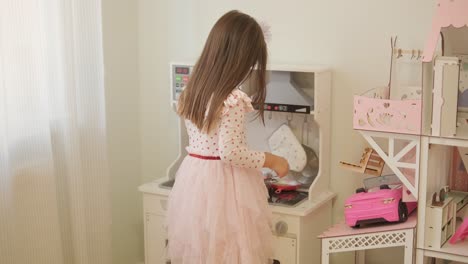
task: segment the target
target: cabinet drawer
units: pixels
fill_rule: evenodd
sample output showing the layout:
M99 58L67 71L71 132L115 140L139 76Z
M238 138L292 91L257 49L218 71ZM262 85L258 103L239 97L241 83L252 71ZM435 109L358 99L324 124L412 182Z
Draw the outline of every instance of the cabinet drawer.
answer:
M146 194L148 195L144 195L143 200L144 206L144 210L146 213L150 213L158 215L165 216L166 214L168 202L168 196L150 195Z

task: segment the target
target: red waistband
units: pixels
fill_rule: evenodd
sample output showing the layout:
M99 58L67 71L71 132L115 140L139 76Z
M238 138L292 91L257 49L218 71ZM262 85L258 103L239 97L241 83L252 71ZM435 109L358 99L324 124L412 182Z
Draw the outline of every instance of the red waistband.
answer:
M218 156L206 156L190 153L189 152L189 156L201 159L208 160L220 160L222 159Z

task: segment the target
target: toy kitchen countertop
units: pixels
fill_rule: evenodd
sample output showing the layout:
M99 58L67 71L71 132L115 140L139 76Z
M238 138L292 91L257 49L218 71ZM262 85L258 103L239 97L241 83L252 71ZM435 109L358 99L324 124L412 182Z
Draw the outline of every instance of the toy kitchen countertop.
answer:
M335 193L328 191L324 191L307 199L304 201L293 207L288 207L274 204L270 204L270 208L273 213L277 213L298 216L305 216L326 203L333 199L336 195ZM144 184L139 187L139 191L143 193L158 195L163 196L168 196L172 187L173 181L169 181L168 177L163 177L154 181Z

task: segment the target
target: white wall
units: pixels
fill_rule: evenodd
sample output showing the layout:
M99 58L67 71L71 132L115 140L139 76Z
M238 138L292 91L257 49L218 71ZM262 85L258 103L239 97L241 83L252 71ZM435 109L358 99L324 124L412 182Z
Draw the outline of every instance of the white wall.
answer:
M141 196L136 189L141 182L140 163L140 113L139 109L138 52L137 1L131 0L103 0L103 22L105 77L108 142L108 150L111 179L112 217L112 242L113 264L135 264L143 259L142 206Z
M139 63L140 97L141 103L140 108L141 114L141 158L142 178L143 182L147 182L165 175L166 169L175 158L176 154L176 116L170 107L169 101L170 97L169 88L169 68L168 64L169 58L168 52L170 43L169 38L169 1L139 0L139 14L138 19L139 27L138 31L139 43ZM182 13L178 12L177 16L182 18Z
M139 13L139 38L141 97L141 115L142 175L144 182L163 176L167 167L176 155L176 143L175 116L169 108L168 71L168 61L191 59L196 58L212 25L219 16L231 9L239 9L259 19L268 21L272 28L272 41L270 47L270 63L321 63L331 65L334 70L333 84L332 141L332 189L339 194L335 202L334 217L335 221L342 219L342 210L343 200L361 184L362 177L339 168L337 163L341 160L357 161L360 156L364 142L358 134L352 130L352 96L374 87L387 84L388 80L390 48L390 37L398 34L400 46L407 48L422 48L429 29L435 1L419 0L353 0L292 0L288 1L250 0L207 0L189 1L177 0L165 1L140 0ZM402 257L401 250L387 250L377 254L369 251L367 263L396 263L396 257ZM349 254L336 259L336 263L351 263Z

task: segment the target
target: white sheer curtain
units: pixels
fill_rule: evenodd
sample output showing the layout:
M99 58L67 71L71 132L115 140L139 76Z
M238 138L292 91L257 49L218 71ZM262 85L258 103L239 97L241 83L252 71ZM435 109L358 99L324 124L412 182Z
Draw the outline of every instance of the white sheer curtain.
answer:
M110 206L109 181L106 154L105 114L101 14L101 4L99 0L0 0L0 264L111 264L110 243Z

